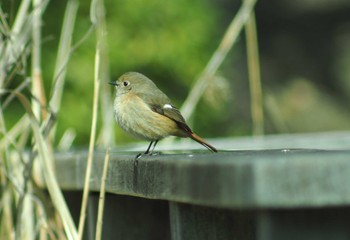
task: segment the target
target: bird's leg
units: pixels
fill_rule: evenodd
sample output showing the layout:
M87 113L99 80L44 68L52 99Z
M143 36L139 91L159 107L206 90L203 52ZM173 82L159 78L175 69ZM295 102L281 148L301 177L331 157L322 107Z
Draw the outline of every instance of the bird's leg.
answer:
M140 153L136 155L135 159L137 159L141 157L143 155L152 155L156 145L157 145L158 141L159 140L154 140L156 141L151 141L147 149L144 153ZM153 144L153 148L152 146Z
M155 141L151 141L147 149L144 153L144 154L148 154L152 153L153 149L155 148L153 147L152 151L150 151L151 147L154 142Z
M150 151L151 147L154 142L155 141L151 141L147 149L144 153L140 153L136 155L135 160L139 158L143 155L151 155L151 152L153 151L154 147L153 147L152 151Z
M154 143L152 150L148 153L150 153L151 156L153 152L153 149L154 151L156 144L157 146L158 141L159 140L155 140Z

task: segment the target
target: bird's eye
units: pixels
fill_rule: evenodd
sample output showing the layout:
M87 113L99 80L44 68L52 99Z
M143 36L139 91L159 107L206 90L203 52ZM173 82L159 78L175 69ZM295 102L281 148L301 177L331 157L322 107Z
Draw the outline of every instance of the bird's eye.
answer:
M124 81L123 84L125 87L129 85L129 82L128 81Z

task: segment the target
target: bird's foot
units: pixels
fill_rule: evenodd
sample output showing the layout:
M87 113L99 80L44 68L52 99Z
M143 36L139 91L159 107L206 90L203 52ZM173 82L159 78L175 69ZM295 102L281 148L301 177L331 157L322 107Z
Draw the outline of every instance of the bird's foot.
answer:
M146 152L144 153L140 153L135 156L135 160L139 159L143 156L156 156L162 154L159 152Z
M143 154L144 156L144 153L140 153L135 156L135 160L139 159L139 157L140 159Z
M135 156L134 161L134 166L137 167L138 165L139 158L140 160L142 156L154 156L161 155L161 153L159 152L150 152L146 153L146 152L144 153L140 153Z

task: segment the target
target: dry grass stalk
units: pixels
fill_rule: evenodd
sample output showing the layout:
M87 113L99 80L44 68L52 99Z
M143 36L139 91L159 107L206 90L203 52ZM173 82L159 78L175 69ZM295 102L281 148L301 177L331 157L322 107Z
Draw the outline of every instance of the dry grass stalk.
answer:
M99 75L100 59L100 53L98 45L99 44L97 41L97 47L95 57L95 69L94 84L93 103L92 122L90 134L89 153L88 152L87 166L85 176L85 180L83 194L82 203L79 221L78 235L78 239L82 239L85 223L88 198L90 183L90 177L94 151L96 135L96 130L98 110L99 89L100 87Z
M64 87L65 78L67 70L67 63L68 63L71 51L71 45L73 33L79 2L75 0L67 1L67 5L62 26L59 44L56 62L52 84L51 98L49 104L51 111L55 114L59 111ZM53 139L55 135L55 127L51 132L51 138Z
M97 48L95 58L95 71L94 84L93 105L93 109L92 122L90 134L89 153L88 152L87 166L85 176L84 188L83 192L82 203L79 221L78 234L78 239L82 239L85 222L86 217L86 213L90 183L90 179L92 163L93 159L95 143L96 135L96 130L98 110L99 87L100 85L98 73L99 73L99 67L100 61L99 48Z
M83 193L82 203L79 221L78 234L78 240L82 239L85 223L86 217L86 213L90 183L90 178L96 137L96 130L98 111L101 72L101 50L101 42L105 33L102 29L97 31L96 38L97 38L96 45L94 76L94 86L93 103L92 122L90 134L89 152L88 155L84 186ZM90 17L91 21L96 28L100 29L101 24L104 20L104 9L102 0L92 0L90 10Z
M33 111L37 119L40 121L44 115L44 112L42 106L46 106L46 102L44 89L42 76L41 65L41 22L43 2L42 0L33 0L33 16L32 39L32 94L34 98L32 100L32 105Z
M96 231L95 240L100 240L102 236L103 220L103 216L105 197L105 186L108 169L109 162L110 156L110 149L107 149L106 155L104 161L103 171L101 179L101 184L99 200L98 211L97 220Z
M23 94L15 93L16 96L20 101L27 112L34 135L39 162L45 179L45 183L51 197L51 199L62 220L66 233L68 239L77 239L77 234L75 226L63 196L58 184L56 180L54 172L52 168L53 157L52 153L49 149L47 142L44 137L41 130L36 118L32 110L32 106Z
M14 96L19 99L25 109L23 117L18 120L14 126L7 130L3 121L1 124L1 132L5 137L1 139L0 144L1 171L0 176L3 194L0 201L5 204L3 209L0 213L0 238L13 239L45 239L47 234L50 236L61 235L62 228L54 228L55 234L50 230L45 231L52 222L48 223L43 205L36 196L33 189L32 169L34 157L38 159L41 166L47 188L54 206L61 218L56 222L62 221L68 239L76 239L77 231L69 211L56 180L52 166L53 160L52 148L51 144L46 138L49 131L51 118L46 122L42 123L43 110L47 108L41 72L41 17L49 1L43 0L22 0L12 27L5 22L6 18L0 13L2 19L0 29L7 37L4 42L0 42L0 94L9 94L0 110L1 120L3 115L3 109L12 102ZM33 96L32 103L23 95L19 93L27 86L27 80L18 86L15 91L6 91L5 88L18 72L24 76L30 48L32 49L31 94ZM23 148L28 142L29 130L27 126L31 126L34 136L35 148L33 144L29 156L24 153ZM13 223L12 213L17 215L17 221ZM31 2L34 8L29 12ZM14 154L19 157L14 159Z
M195 108L208 85L209 81L215 78L213 77L230 50L237 39L243 27L247 22L254 7L257 0L248 0L244 1L238 12L233 19L225 33L225 34L219 46L212 56L210 60L207 64L205 68L198 79L196 80L195 84L191 90L181 108L181 112L186 120L190 118L193 113Z
M101 58L100 77L102 83L101 88L101 105L101 123L100 135L97 142L99 146L112 146L115 144L114 127L114 111L110 111L113 109L113 103L110 89L110 85L108 85L110 73L109 70L108 47L107 46L107 30L105 18L105 11L104 6L100 6L101 10L101 16L100 22L97 26L97 33L99 37L99 42Z
M251 106L251 114L253 122L253 135L264 135L264 123L263 104L263 100L261 82L260 69L259 56L257 34L256 27L256 23L255 19L254 12L252 12L248 22L247 23L245 28L246 36L247 50L248 68L250 88Z

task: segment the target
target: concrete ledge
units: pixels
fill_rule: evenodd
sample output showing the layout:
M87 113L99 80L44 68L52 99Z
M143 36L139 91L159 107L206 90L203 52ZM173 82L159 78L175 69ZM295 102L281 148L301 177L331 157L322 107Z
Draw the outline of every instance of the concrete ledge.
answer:
M278 149L312 149L335 150L350 150L350 131L344 131L340 132L335 131L333 132L303 133L267 135L251 137L253 136L224 138L206 139L208 142L221 149L232 150L236 151L239 150L255 150ZM191 150L195 149L203 150L203 146L202 146L190 139L181 139L177 138L173 142L170 137L161 141L157 145L157 150L162 150L162 151L171 149L174 150ZM130 144L126 146L121 146L118 150L144 151L147 145L144 141L137 144Z
M291 149L290 150L229 151L216 154L205 151L201 152L176 154L163 154L155 156L147 156L135 161L136 152L112 152L106 184L106 190L111 193L154 199L158 199L213 207L234 209L241 208L284 208L350 205L350 161L350 150L338 150L334 151ZM59 184L65 190L82 190L87 156L87 152L56 153L56 167ZM91 189L95 191L99 190L104 157L104 152L98 150L95 154L91 184Z

